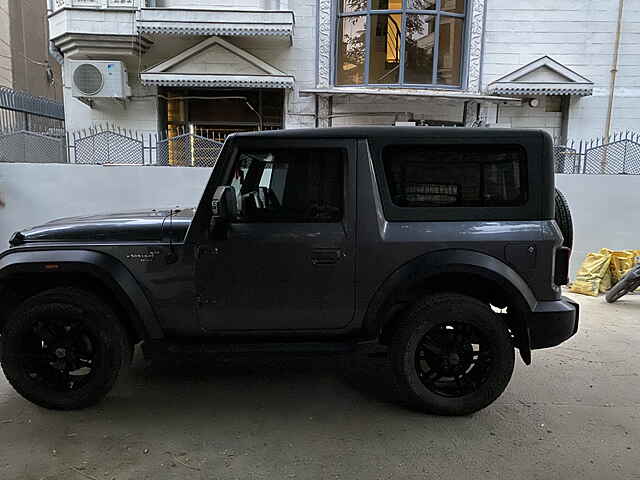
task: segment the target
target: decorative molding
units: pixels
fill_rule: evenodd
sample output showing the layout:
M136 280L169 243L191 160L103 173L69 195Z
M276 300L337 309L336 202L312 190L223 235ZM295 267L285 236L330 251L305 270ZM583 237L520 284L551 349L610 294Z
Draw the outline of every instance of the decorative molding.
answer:
M332 0L318 0L318 34L319 38L318 47L318 87L329 87L332 83L331 79L332 51L331 25L334 20L334 13L332 9Z
M184 26L180 25L160 24L144 24L138 23L138 31L141 33L172 36L198 36L202 35L231 36L274 36L291 37L293 34L293 26L246 26L242 27L226 25L200 24L193 24Z
M467 86L467 91L479 93L481 90L481 70L483 50L483 41L484 33L486 0L471 0L471 11L467 18L470 23L467 55L468 55L467 63L468 67Z
M329 117L331 113L330 104L330 99L319 95L317 99L318 103L318 127L325 128L330 126L330 119Z
M142 72L152 74L165 73L173 67L186 61L190 58L214 46L220 46L232 54L260 69L264 74L285 77L289 76L287 74L260 59L254 55L219 37L211 37L163 62L148 69ZM225 72L219 73L224 74Z
M566 95L587 96L593 94L593 82L550 57L544 56L492 82L488 87L489 92L497 94L522 95Z
M51 41L62 54L66 58L89 58L105 56L109 57L136 56L146 53L154 43L143 36L94 34L86 34L70 33L57 37Z

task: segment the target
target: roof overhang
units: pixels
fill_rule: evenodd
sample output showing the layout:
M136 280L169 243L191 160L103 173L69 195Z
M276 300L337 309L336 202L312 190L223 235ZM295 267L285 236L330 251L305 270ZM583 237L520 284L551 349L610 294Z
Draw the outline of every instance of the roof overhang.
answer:
M238 36L270 36L292 38L295 24L293 11L250 10L206 9L166 8L141 8L137 20L137 28L139 33L145 34L168 35L182 35L193 36L197 35Z
M488 89L490 93L501 95L529 96L550 95L563 95L586 96L593 95L593 82L549 57L544 56L508 74L489 84Z
M421 89L391 88L344 87L330 87L328 88L318 88L301 90L300 95L314 95L326 97L343 96L354 96L358 95L369 96L388 96L422 98L435 98L467 101L471 100L498 103L520 104L522 99L510 97L503 97L492 95L488 95L476 94L463 91L453 90Z
M293 88L295 83L294 77L281 71L252 54L219 37L211 37L163 62L142 72L141 77L142 83L146 85L181 87L240 88Z

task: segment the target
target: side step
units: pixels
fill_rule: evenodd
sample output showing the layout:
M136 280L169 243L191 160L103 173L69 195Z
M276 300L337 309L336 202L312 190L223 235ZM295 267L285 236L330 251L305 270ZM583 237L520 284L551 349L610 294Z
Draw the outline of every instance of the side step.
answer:
M252 343L184 343L160 341L142 343L142 347L145 357L155 356L162 353L185 354L219 354L228 353L232 354L253 353L338 353L353 352L360 344L353 342L274 342Z

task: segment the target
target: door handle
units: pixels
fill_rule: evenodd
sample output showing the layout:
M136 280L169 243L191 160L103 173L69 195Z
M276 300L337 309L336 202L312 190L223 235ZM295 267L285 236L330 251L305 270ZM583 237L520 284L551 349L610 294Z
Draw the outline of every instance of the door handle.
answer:
M339 248L314 248L312 251L312 256L311 258L313 265L319 266L326 265L332 265L337 263L343 254Z

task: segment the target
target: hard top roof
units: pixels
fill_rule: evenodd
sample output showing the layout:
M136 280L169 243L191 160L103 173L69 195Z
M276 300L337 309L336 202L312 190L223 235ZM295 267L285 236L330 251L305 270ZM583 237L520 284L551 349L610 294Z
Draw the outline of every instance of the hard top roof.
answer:
M543 130L528 129L482 128L444 127L431 127L411 126L407 127L385 126L369 126L365 127L348 127L314 128L275 130L256 132L245 132L233 134L234 138L263 138L288 138L292 139L301 138L371 138L375 137L398 138L416 137L445 138L526 138L539 137L546 134Z

